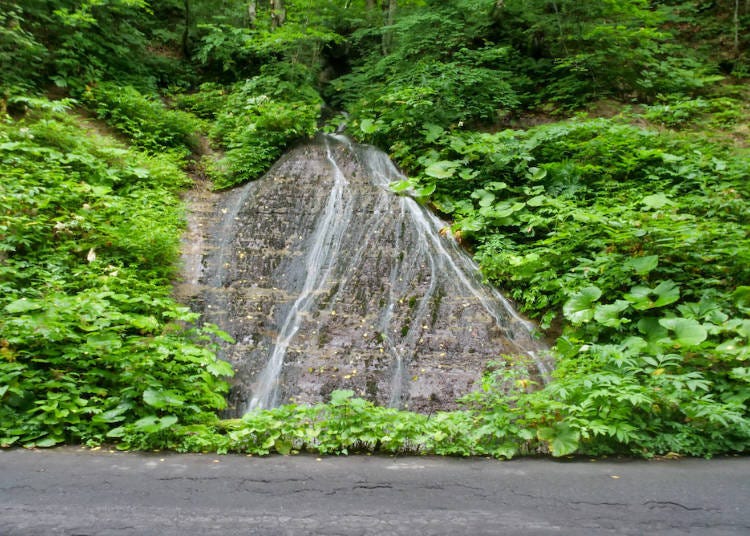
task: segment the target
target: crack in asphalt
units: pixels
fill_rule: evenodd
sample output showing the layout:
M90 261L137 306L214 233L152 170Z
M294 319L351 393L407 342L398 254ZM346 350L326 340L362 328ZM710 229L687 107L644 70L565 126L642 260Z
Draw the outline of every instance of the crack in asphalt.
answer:
M629 503L612 502L608 502L602 501L603 502L593 501L565 501L563 500L558 502L563 502L569 504L581 505L598 506L606 506L625 507L629 507L632 505Z
M389 484L358 484L360 485L356 485L351 489L372 489L370 490L379 489L394 489L394 486Z
M160 477L155 479L158 481L201 481L222 480L226 480L221 477L203 477L181 476L178 477Z
M37 492L38 490L32 486L28 485L14 485L16 486L12 486L5 488L0 488L0 493L3 492L10 492L14 491L16 492L20 490L28 490L33 492Z
M712 507L689 507L680 503L671 501L648 501L643 503L642 502L643 506L647 506L651 509L662 507L677 507L683 509L687 511L702 511L715 512L719 512L722 510L720 508Z

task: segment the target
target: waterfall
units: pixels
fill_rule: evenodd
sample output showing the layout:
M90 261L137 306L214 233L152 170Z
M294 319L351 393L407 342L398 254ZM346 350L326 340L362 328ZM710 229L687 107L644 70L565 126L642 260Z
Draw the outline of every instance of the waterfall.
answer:
M544 347L534 336L534 325L521 317L497 290L483 283L476 265L449 234L439 232L448 225L411 198L390 193L388 183L404 178L384 153L372 147L355 144L342 136L329 134L290 152L262 179L225 195L212 234L213 250L207 254L202 280L206 288L207 317L235 337L237 344L224 346L222 355L238 370L230 401L234 414L290 402L313 403L325 400L333 389L347 389L380 404L423 411L455 408L456 398L475 389L488 363L503 357L507 367L526 367L530 376L544 382L551 368L544 358Z
M303 287L286 316L280 329L268 361L257 382L257 386L248 406L249 410L272 407L277 403L279 378L288 346L300 327L303 317L315 303L315 297L324 287L339 255L344 233L350 222L352 213L351 197L347 188L348 182L332 155L328 140L326 140L326 157L331 164L334 181L327 201L309 242L306 259L307 273Z
M546 362L538 356L539 345L533 342L535 327L531 322L521 317L506 298L495 288L482 282L478 265L460 246L451 233L440 233L448 224L411 197L399 196L402 213L408 213L410 222L417 228L421 238L430 243L426 253L429 259L433 280L437 278L436 269L449 277L453 276L478 300L499 326L508 323L514 328L511 337L515 342L523 341L526 354L531 357L545 382L549 381L550 370ZM385 153L371 146L360 146L358 152L374 184L380 188L388 189L391 183L406 179ZM434 290L434 284L423 298L428 299Z

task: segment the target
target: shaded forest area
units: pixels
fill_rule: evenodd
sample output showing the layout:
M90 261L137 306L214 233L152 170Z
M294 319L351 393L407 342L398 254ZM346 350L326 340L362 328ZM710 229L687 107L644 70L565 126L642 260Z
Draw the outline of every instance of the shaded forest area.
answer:
M1 0L0 5L0 413L0 445L50 446L64 442L116 443L125 448L269 452L413 452L506 457L543 451L554 454L707 455L747 451L750 440L750 238L747 80L750 75L750 2L737 0L363 0L165 0ZM259 178L288 147L320 130L344 125L350 136L386 149L410 179L391 185L395 193L414 196L452 222L451 231L475 256L487 279L511 297L552 342L557 371L549 386L534 385L500 357L461 411L428 416L373 406L350 392L337 391L329 404L311 407L286 406L229 421L220 418L231 367L216 358L212 341L223 335L171 297L185 213L178 196L196 174L208 175L218 190ZM203 155L203 138L220 151Z

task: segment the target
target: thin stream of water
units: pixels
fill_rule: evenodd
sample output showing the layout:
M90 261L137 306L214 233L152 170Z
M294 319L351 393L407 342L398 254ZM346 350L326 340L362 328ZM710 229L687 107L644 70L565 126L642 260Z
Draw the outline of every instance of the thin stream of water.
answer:
M446 227L446 223L410 197L400 196L402 212L408 212L410 220L420 231L421 238L429 242L431 246L428 251L431 269L434 274L437 269L449 272L459 280L462 286L478 299L499 325L503 324L503 313L510 316L518 329L513 334L513 338L533 341L534 325L520 316L507 299L495 288L481 282L479 267L455 240L451 233L440 233ZM385 153L369 146L364 146L357 152L371 175L374 184L386 190L390 183L407 179L395 166ZM549 381L550 370L547 364L536 352L536 348L529 348L526 352L535 363L545 381ZM430 286L428 293L434 292L434 286ZM425 301L431 297L426 294Z
M308 250L306 262L307 274L303 288L287 315L282 325L267 364L257 380L257 386L248 406L248 411L272 407L278 404L279 376L281 372L288 347L300 327L303 316L314 306L316 295L327 283L340 249L344 232L348 226L352 213L351 197L346 190L348 182L332 155L330 144L326 143L327 156L333 170L334 181L323 213L314 231Z

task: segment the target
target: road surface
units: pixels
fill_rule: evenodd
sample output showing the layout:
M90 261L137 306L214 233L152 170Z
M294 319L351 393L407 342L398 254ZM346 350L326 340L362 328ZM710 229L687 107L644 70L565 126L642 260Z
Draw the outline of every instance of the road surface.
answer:
M133 454L68 447L54 450L0 450L0 536L35 535L215 535L458 535L645 534L750 535L750 458L740 457L713 460L611 461L527 459L504 462L481 459L445 459L430 457L320 457L311 456L256 458L243 456L181 455L166 453Z

